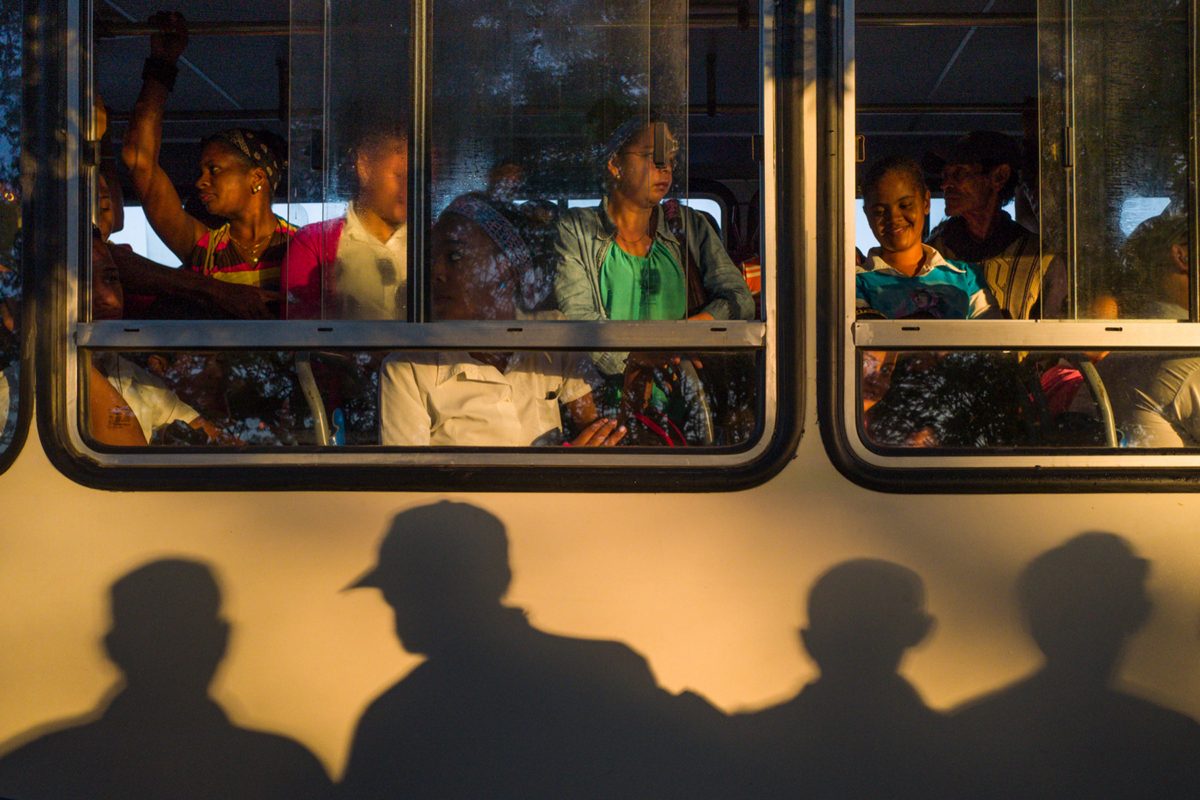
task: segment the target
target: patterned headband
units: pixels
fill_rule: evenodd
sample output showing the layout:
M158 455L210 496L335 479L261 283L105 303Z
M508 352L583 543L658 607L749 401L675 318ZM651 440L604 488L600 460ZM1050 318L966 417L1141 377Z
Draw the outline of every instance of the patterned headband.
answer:
M237 151L255 166L263 169L273 190L277 187L286 164L266 140L264 133L244 128L232 128L217 133L205 139L204 144L211 142L219 142Z
M520 297L525 308L533 308L537 302L537 297L542 282L541 277L535 269L532 254L527 243L513 223L491 204L480 196L467 193L454 199L442 214L452 213L469 219L483 230L508 260L520 282Z

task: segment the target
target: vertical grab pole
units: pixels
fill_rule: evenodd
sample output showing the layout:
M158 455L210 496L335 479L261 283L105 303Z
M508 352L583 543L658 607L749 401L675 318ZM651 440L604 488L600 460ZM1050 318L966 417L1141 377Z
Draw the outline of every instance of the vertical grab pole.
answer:
M1064 166L1066 171L1065 190L1065 245L1068 268L1069 306L1068 319L1079 319L1081 315L1077 207L1077 177L1075 137L1076 133L1075 106L1075 24L1073 0L1063 0L1063 37L1065 85L1063 94Z
M423 322L427 319L426 265L426 232L429 228L431 212L428 184L430 150L428 113L430 85L430 40L429 7L431 0L412 0L412 127L410 139L409 200L408 322Z

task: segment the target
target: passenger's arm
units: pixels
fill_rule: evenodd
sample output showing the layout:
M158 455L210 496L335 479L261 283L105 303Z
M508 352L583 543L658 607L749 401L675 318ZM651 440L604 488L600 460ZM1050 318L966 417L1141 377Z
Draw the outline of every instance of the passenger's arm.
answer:
M235 436L219 428L209 420L202 416L196 416L188 425L193 429L204 431L211 443L224 446L240 446L245 443Z
M586 251L595 244L584 231L577 214L568 213L559 220L555 244L556 256L555 293L559 309L569 320L599 320L607 318L599 303L595 278L589 274L590 254ZM626 354L622 352L597 352L590 354L598 369L606 375L618 375L624 372Z
M605 318L604 310L599 305L592 279L588 272L588 249L594 246L582 229L577 215L568 213L558 221L555 244L556 258L555 293L558 306L563 315L572 320L599 320Z
M987 286L986 282L971 265L967 266L968 274L972 280L967 290L969 294L969 304L967 319L1002 319L1003 315L998 303Z
M101 444L120 447L145 446L147 442L137 418L127 402L94 365L88 368L88 426L92 437Z
M279 299L279 293L254 287L228 283L183 269L170 268L149 260L126 248L110 245L108 249L118 267L123 288L134 293L159 296L167 296L208 303L235 319L270 319L278 316L269 305Z
M626 426L618 424L618 419L598 417L592 393L588 393L582 397L567 403L564 406L573 423L575 429L581 432L569 443L573 446L610 447L619 443L627 433Z
M728 320L750 320L754 318L755 310L753 298L741 272L733 263L715 231L704 216L684 208L689 244L698 255L703 282L709 301L700 313L707 314L713 319ZM703 318L699 313L693 318Z
M413 364L401 358L399 354L394 354L384 360L380 368L379 387L379 411L381 444L399 446L426 446L430 445L432 421L422 398Z
M1066 310L1068 291L1068 276L1065 260L1057 255L1051 257L1043 272L1041 292L1041 319L1061 319L1066 317Z
M163 113L170 87L152 70L144 80L122 148L122 157L151 226L168 247L182 261L186 261L194 244L205 231L205 226L184 211L181 200L170 179L159 164ZM163 32L151 35L151 63L158 65L160 70L173 69L187 42L186 25L181 14L160 12L151 17L151 22L161 25Z
M1165 362L1162 369L1171 368L1186 374L1179 390L1171 402L1165 405L1162 412L1173 418L1168 420L1178 432L1181 446L1192 447L1200 447L1200 359L1192 358L1182 358Z

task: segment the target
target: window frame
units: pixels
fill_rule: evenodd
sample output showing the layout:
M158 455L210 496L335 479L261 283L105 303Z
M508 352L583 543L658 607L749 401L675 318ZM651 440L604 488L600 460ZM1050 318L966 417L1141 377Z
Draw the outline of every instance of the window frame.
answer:
M53 265L38 292L47 312L38 331L38 419L44 445L53 463L72 479L100 489L223 490L262 489L576 491L724 491L748 488L768 480L788 463L798 444L803 408L798 279L802 271L799 232L788 215L776 215L774 197L793 194L788 185L800 165L782 144L801 131L793 57L799 39L788 26L776 26L773 3L764 3L760 15L762 121L766 141L778 160L763 167L763 250L776 256L763 322L669 323L579 323L475 322L469 323L231 322L122 321L79 324L76 279L90 257L84 217L91 180L81 133L90 123L90 56L78 42L92 42L88 2L39 0L39 12L45 13L39 33L44 81L37 122L46 164L65 164L62 176L41 170L35 177L35 196L41 209L34 251L39 263ZM79 357L88 350L215 349L214 341L242 350L373 349L440 349L453 339L456 350L476 342L494 350L498 338L506 338L504 349L654 349L738 349L762 352L766 360L760 435L741 449L695 449L683 454L651 448L622 448L594 453L553 448L337 448L303 447L188 450L162 447L115 450L87 443L79 423ZM51 131L68 119L67 137L56 141ZM252 325L253 340L242 335Z
M818 346L826 366L818 374L818 414L825 446L838 470L857 484L879 491L911 493L991 493L1133 491L1195 491L1200 483L1200 448L1182 451L1140 450L1084 452L1078 449L1006 449L1003 453L956 450L879 449L860 437L857 355L860 349L933 350L1140 350L1200 352L1200 322L1117 320L988 320L954 321L859 320L855 318L853 227L854 221L856 126L854 35L856 22L853 0L829 3L819 24L818 48L822 71L831 78L830 96L818 107L824 123L819 128L833 132L823 146L822 198L819 229L828 245L819 256L818 294L828 311L820 323ZM1200 108L1200 57L1195 50L1200 35L1193 25L1190 35L1191 121L1191 231L1196 242L1200 197L1196 176L1200 163L1196 110ZM1192 320L1200 319L1199 247L1192 247ZM1191 0L1189 13L1197 20L1200 2Z
M17 402L17 412L12 436L6 449L0 452L0 476L7 472L16 461L26 444L33 417L35 383L33 365L35 320L38 316L34 280L33 260L29 257L31 233L25 225L32 205L26 171L39 163L30 146L26 122L32 112L33 97L22 89L20 101L22 120L19 147L19 179L22 183L21 198L22 237L21 260L16 266L20 274L22 307L18 335L18 378L15 388L10 384L10 402ZM23 13L21 68L21 83L24 88L33 61L25 44L30 39L30 16ZM0 420L1 430L8 420Z

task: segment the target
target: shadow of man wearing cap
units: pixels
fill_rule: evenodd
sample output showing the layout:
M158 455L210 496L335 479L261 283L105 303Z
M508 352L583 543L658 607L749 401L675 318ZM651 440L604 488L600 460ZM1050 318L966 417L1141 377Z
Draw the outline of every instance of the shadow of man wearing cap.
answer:
M344 798L620 798L697 796L700 764L707 768L713 761L697 744L703 732L713 730L724 717L696 695L673 697L659 688L643 658L621 643L554 636L531 627L522 610L501 605L511 579L506 531L499 519L472 505L442 502L397 514L380 548L378 564L352 586L378 588L394 612L395 630L406 651L427 656L423 663L370 704L358 724L341 788Z
M919 694L898 672L904 654L927 638L935 621L924 609L925 593L921 578L908 568L880 559L856 559L833 566L816 581L808 595L808 626L799 632L803 646L820 669L820 677L790 700L769 709L735 718L735 727L742 728L741 747L746 747L756 798L796 797L831 798L884 797L936 797L944 746L945 718L926 706Z
M1044 665L1030 677L966 705L952 717L952 732L962 749L964 786L962 796L1008 798L1016 797L1059 798L1200 797L1200 725L1183 715L1143 700L1119 688L1116 677L1127 642L1144 624L1152 608L1145 586L1150 563L1134 554L1126 540L1111 533L1085 533L1034 558L1018 578L1017 593L1031 635L1044 656Z
M242 798L290 800L330 798L333 788L322 766L308 750L286 737L235 727L206 692L225 653L231 626L220 616L221 592L208 566L194 561L173 559L150 562L125 575L111 586L112 627L103 640L108 655L124 674L124 684L111 693L111 700L85 719L53 723L16 738L27 743L0 759L0 796L23 800L124 799L128 800Z

